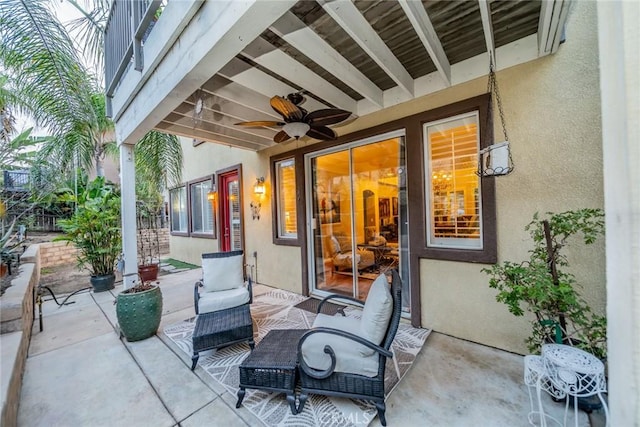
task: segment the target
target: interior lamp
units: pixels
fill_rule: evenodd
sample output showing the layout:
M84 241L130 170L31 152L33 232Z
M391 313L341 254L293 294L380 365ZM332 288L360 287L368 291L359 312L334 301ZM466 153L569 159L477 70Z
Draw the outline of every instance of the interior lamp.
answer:
M283 128L284 132L288 134L291 137L295 138L296 140L305 135L309 131L310 125L306 123L302 122L292 122L284 125Z
M263 177L258 177L257 179L256 177L256 182L254 185L254 193L257 195L263 195L265 192L265 186L264 181L265 183L265 178Z

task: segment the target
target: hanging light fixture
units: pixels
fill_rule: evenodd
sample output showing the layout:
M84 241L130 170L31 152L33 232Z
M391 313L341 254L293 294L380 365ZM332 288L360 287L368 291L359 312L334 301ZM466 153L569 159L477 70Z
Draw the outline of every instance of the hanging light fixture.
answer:
M298 139L306 134L310 130L310 125L306 123L302 122L292 122L284 125L283 128L284 132L291 137Z
M506 176L514 170L514 166L511 154L502 105L493 64L490 60L490 71L487 92L492 95L489 99L489 111L491 111L493 94L495 95L504 137L504 142L495 143L483 149L478 152L478 168L476 174L481 177Z
M256 182L254 185L254 193L257 195L261 195L265 194L265 186L264 181L265 183L265 178L263 177L258 177L257 179L256 177Z

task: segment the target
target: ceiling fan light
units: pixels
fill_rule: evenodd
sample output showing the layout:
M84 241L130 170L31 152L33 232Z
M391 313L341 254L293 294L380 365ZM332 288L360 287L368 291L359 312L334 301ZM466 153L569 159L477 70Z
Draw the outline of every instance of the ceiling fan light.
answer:
M310 128L309 124L302 122L292 122L284 125L283 130L291 137L298 139L303 136L308 132Z

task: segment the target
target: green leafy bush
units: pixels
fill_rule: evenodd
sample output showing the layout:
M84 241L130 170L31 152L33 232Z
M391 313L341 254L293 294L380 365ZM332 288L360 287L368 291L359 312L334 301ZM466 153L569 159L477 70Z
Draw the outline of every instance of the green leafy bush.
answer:
M79 251L77 258L79 266L89 269L92 276L99 276L113 274L116 262L121 252L120 196L112 185L107 184L101 176L90 183L84 193L78 196L78 207L74 215L70 219L58 221L65 234L55 240L67 241L75 244Z
M591 353L600 358L606 358L606 318L595 314L577 291L581 288L574 275L561 269L568 266L567 258L561 251L568 243L571 236L580 233L585 244L592 244L600 234L604 234L604 212L599 209L584 209L556 214L548 212L546 219L540 219L538 213L534 214L533 221L524 228L531 234L534 245L528 260L518 263L507 261L482 270L490 276L489 286L499 291L496 297L497 301L506 304L510 312L517 316L523 316L526 311L533 313L536 319L532 321L532 334L526 340L530 352L539 353L542 344L546 342L557 342L575 346Z

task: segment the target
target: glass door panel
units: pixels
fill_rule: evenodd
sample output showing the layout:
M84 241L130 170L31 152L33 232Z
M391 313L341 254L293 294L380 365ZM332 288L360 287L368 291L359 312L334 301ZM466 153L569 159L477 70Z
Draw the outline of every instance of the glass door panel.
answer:
M406 198L404 170L404 137L398 137L355 143L346 148L334 149L308 156L309 194L310 227L309 235L313 236L309 249L313 263L311 270L312 292L321 294L334 292L364 300L373 281L380 273L393 268L398 268L405 284L405 310L409 309L408 273L408 259L406 252L408 245L406 219Z

